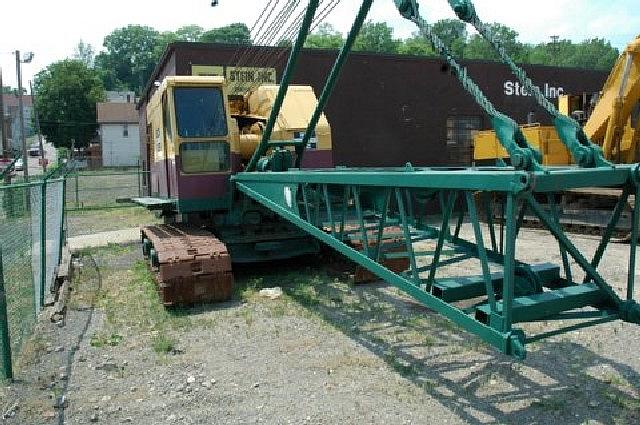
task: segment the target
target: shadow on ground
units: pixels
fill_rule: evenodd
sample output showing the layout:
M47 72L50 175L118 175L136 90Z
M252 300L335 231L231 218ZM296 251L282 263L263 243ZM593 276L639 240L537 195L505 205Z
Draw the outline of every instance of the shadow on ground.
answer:
M318 315L321 319L383 359L392 368L469 423L549 424L554 423L581 424L595 421L606 424L640 424L640 375L638 371L624 364L605 357L586 346L576 334L566 334L529 345L528 358L522 363L496 351L443 317L420 305L384 283L353 286L326 266L328 262L308 259L235 269L240 297L243 291L254 291L264 287L281 286L288 297ZM582 332L597 332L599 336L607 334L607 329L591 328ZM225 305L196 308L219 309Z

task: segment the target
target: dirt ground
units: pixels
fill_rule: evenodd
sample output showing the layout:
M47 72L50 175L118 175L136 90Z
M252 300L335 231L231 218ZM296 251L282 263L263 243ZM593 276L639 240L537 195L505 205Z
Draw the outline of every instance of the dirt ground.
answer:
M61 328L43 321L17 367L17 382L0 389L0 406L8 424L251 424L639 424L640 416L640 326L613 322L553 337L528 345L528 358L522 362L500 354L474 336L383 283L353 286L345 276L331 271L326 257L283 262L260 267L236 268L237 293L231 302L168 311L160 305L151 274L143 264L138 243L81 250L66 325ZM518 244L520 260L561 263L553 238L539 231L524 229ZM600 272L622 292L629 246L613 244L607 252ZM593 236L576 236L573 242L592 253L598 241ZM284 295L274 300L259 296L259 288L282 286ZM540 323L524 327L531 334L570 323ZM442 272L476 274L479 268L461 263Z

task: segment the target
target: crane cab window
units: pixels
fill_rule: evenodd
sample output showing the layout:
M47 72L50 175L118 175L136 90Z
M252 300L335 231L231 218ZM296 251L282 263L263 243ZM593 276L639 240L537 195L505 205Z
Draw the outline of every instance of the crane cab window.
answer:
M191 138L227 136L227 123L222 92L221 88L211 87L177 87L174 92L177 127L178 133L180 137Z
M219 172L228 171L230 166L229 153L229 147L228 143L221 141L216 142L184 142L180 144L180 155L183 173L196 173Z

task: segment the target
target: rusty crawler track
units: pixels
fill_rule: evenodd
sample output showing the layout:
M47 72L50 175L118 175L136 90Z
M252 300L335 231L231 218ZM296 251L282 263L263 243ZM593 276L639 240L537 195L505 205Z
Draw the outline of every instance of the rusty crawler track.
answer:
M211 233L205 230L182 224L165 225L142 226L143 253L149 258L152 270L156 271L156 280L162 302L166 306L210 302L218 302L230 299L232 295L234 282L230 256L224 243L220 241Z

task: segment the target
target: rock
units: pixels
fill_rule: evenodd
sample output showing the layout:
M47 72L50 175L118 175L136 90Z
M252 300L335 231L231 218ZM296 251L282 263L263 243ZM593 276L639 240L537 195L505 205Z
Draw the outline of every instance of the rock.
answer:
M90 418L90 422L92 422L93 423L98 422L99 418L97 414L94 413Z
M258 388L260 385L261 384L257 382L253 384L253 386L254 388Z
M3 414L2 418L5 419L9 419L15 416L17 411L19 410L19 407L17 403L15 403Z
M63 394L62 396L55 398L53 403L53 407L55 408L62 409L67 407L68 406L68 402L65 396Z
M204 381L202 384L202 386L208 389L210 389L212 385L210 382Z
M133 421L131 417L126 417L128 418L124 418L121 422L122 423L132 423Z
M55 348L55 351L58 352L62 352L66 349L63 346L59 346Z
M590 401L589 404L588 404L590 408L594 409L598 407L599 407L600 403L594 400Z
M107 402L111 400L111 396L107 395L105 395L100 399L104 402Z
M196 380L194 376L189 376L187 379L187 384L192 384L196 382Z
M118 371L118 367L116 363L106 361L108 362L104 362L101 366L96 366L96 370L102 370L108 372Z
M48 411L43 412L43 418L47 420L55 419L56 415L55 411L51 410L46 410Z
M130 392L135 392L137 391L137 387L133 386L131 387L130 388Z
M176 420L177 418L177 416L173 414L168 416L167 416L166 420L171 422Z
M216 384L216 381L213 377L210 381L212 385Z
M283 292L281 287L275 287L271 288L265 288L259 291L258 294L259 296L273 300L280 298L283 294Z

